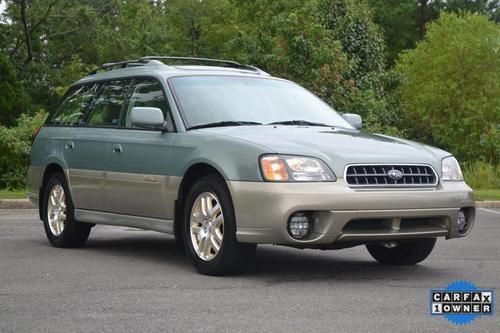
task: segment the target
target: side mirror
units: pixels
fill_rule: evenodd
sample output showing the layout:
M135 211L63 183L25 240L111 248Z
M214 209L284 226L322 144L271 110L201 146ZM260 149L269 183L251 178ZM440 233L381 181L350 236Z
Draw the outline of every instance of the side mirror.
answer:
M163 113L160 108L148 107L133 107L131 111L130 118L130 123L135 126L139 127L148 128L162 128L165 121Z
M346 113L341 116L347 121L347 122L355 128L357 129L361 129L362 127L362 119L360 115L351 113Z

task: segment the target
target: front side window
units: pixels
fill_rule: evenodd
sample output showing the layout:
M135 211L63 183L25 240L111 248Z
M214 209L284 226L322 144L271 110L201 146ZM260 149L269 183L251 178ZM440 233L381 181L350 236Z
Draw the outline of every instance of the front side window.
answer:
M127 111L122 121L122 126L129 127L133 127L130 121L130 115L133 107L153 107L161 109L166 120L166 123L170 130L173 129L172 122L170 116L170 109L161 85L159 82L153 79L137 79L134 86L127 109Z
M99 84L94 83L94 84L83 85L70 88L63 98L62 102L54 114L48 119L47 124L52 125L63 125L67 126L78 125L83 121L84 115L87 109L95 95Z
M103 83L101 91L95 101L94 106L87 117L86 124L90 126L114 127L119 125L120 115L125 100L130 81L128 80L119 80L117 81L110 81Z
M222 122L252 122L266 124L299 120L314 123L319 123L351 129L353 128L333 109L312 93L296 84L282 80L248 77L226 76L187 76L171 78L169 82L176 97L177 102L188 128L211 123Z

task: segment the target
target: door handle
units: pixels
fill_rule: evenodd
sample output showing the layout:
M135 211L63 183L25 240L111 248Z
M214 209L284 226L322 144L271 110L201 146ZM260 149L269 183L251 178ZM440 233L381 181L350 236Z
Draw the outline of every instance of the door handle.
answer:
M71 142L67 142L65 145L65 149L68 150L73 150L74 148L74 142L70 141Z
M112 148L113 153L122 153L123 150L121 145L119 144L114 144L113 143Z

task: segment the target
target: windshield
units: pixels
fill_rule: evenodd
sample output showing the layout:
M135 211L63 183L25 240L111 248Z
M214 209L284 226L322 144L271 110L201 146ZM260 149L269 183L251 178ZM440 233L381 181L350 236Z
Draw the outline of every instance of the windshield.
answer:
M281 122L295 122L289 125L296 124L300 125L300 121L322 124L347 128L353 128L338 113L320 99L305 89L293 83L281 80L249 77L225 76L186 76L171 78L169 81L173 90L187 126L189 128L201 125L219 122L252 122L266 124Z

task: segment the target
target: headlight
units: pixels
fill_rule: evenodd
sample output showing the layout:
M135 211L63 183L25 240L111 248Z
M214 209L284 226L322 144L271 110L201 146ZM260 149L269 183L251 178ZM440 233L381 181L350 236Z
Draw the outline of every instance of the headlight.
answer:
M449 181L463 181L463 175L461 169L457 160L452 156L448 157L447 157L442 160L442 180Z
M260 158L261 173L266 181L285 182L310 182L333 181L337 180L335 176L325 163L318 159L310 157L295 156L287 155L265 155Z

